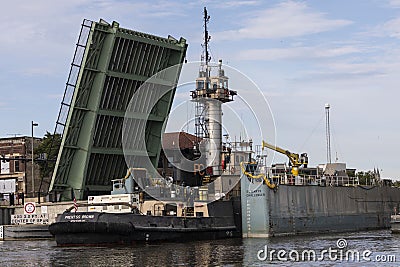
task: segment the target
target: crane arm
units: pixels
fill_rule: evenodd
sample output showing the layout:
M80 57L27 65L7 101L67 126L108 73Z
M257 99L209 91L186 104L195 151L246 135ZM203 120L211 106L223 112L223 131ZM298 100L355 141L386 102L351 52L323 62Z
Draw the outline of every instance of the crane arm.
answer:
M299 155L295 153L293 153L287 150L285 150L281 148L270 144L264 141L262 141L262 149L264 149L266 147L270 149L285 155L288 157L292 165L297 167L301 165L301 164L299 161Z
M273 150L283 154L287 154L287 152L291 153L288 151L283 149L276 146L270 144L264 141L262 141L262 149L264 149L266 147Z

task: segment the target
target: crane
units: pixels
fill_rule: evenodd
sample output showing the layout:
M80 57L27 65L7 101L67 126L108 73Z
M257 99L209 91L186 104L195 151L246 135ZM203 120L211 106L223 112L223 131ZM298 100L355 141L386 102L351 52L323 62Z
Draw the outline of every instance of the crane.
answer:
M262 141L262 151L266 147L270 149L285 155L288 157L290 162L292 166L292 171L291 171L294 176L298 176L298 168L302 166L302 165L306 168L307 168L308 162L308 157L307 153L302 153L299 157L299 154L293 153L288 150L283 149L274 145L272 145L264 141Z

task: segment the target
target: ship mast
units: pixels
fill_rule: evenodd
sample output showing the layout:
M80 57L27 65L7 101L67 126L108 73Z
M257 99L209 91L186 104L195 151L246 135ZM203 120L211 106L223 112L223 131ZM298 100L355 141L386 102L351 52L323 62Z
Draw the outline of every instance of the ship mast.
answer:
M205 7L204 10L204 43L202 44L203 50L198 78L196 80L196 90L191 91L192 100L196 106L195 122L196 148L199 153L202 146L205 152L206 175L213 177L221 175L222 171L221 165L222 147L222 104L233 101L233 97L237 92L229 89L228 84L228 79L222 67L222 60L219 60L218 64L210 64L211 58L209 54L209 44L210 38L207 27L210 17ZM211 71L212 67L217 69L216 75L212 75Z
M204 50L203 51L202 60L200 61L204 62L205 60L205 65L207 66L211 59L210 55L209 57L208 45L211 38L211 36L209 36L207 28L207 25L209 21L210 17L208 14L206 7L204 7L204 42L203 46Z

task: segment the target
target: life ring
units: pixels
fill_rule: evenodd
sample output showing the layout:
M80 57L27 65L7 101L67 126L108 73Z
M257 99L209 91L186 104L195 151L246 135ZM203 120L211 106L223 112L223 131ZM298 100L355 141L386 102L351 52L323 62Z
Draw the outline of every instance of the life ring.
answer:
M235 167L231 167L231 174L234 174L236 170Z

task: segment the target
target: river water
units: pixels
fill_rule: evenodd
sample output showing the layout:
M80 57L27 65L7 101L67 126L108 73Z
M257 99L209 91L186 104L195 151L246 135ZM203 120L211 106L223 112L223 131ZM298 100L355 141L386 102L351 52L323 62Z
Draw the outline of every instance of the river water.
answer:
M289 237L279 237L267 239L235 239L204 241L184 243L143 244L127 247L57 247L54 240L6 241L0 241L0 266L93 266L97 267L104 266L264 266L268 265L281 266L400 266L400 235L392 235L388 230L363 232ZM316 256L310 259L305 253L302 259L302 252L313 250ZM349 250L354 251L354 257L346 256ZM281 254L277 255L279 250L282 250Z

